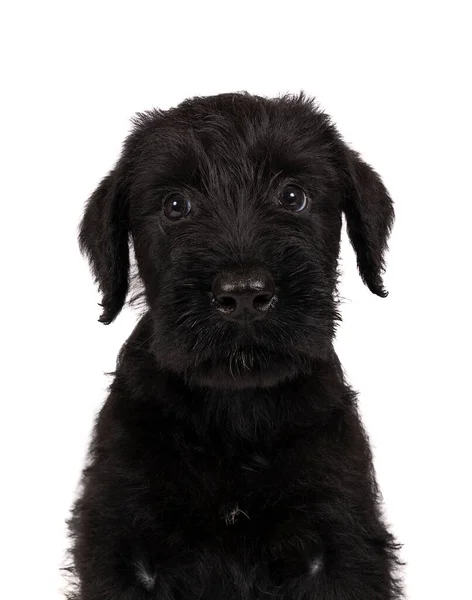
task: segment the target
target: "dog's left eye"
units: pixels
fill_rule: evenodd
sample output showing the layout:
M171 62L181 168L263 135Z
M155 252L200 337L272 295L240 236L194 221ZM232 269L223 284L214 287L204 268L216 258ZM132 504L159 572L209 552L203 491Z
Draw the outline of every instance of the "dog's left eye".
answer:
M280 204L285 208L291 211L295 212L299 212L305 209L307 205L307 198L305 192L299 187L294 185L290 185L285 187L282 191L280 198Z
M191 204L189 200L183 195L178 193L174 193L167 197L164 202L164 213L167 218L171 220L178 220L185 217L189 214L191 208Z

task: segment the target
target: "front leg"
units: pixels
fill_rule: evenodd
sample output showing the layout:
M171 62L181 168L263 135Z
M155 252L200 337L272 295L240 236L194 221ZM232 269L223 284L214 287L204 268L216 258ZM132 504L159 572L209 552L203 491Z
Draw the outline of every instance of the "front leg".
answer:
M155 505L145 501L145 495L138 493L139 487L132 487L139 502L134 502L125 486L104 485L105 476L100 472L100 476L86 482L82 496L75 504L69 524L70 535L72 542L70 553L72 560L73 587L68 595L69 600L150 600L189 600L199 598L203 590L198 580L189 581L189 575L196 560L192 552L183 542L182 533L177 526L170 531L166 523L172 524L176 520L165 509L155 511Z
M101 519L93 529L86 529L82 519L80 533L76 538L72 547L73 565L71 569L73 576L72 586L67 596L69 600L101 600L108 598L115 600L148 600L152 598L167 600L181 600L174 592L174 577L171 569L167 569L164 561L150 560L149 555L141 550L138 540L130 538L125 528L115 522L111 528L104 527L106 519Z
M400 581L397 572L399 564L397 553L398 547L378 515L369 515L363 520L357 520L347 507L343 516L340 520L324 519L315 507L308 513L302 511L298 513L291 508L283 517L280 512L268 542L268 563L271 580L284 600L399 600L402 596Z
M353 599L358 598L365 598L369 600L398 600L403 597L398 572L400 563L397 557L398 546L378 516L370 516L363 522L340 527L334 526L326 536L325 566L327 598Z
M285 593L284 600L391 600L403 598L398 572L399 562L397 556L398 547L383 521L378 500L378 490L373 473L372 458L368 442L355 406L350 405L342 410L334 410L327 413L304 435L300 435L285 454L274 476L274 492L267 502L268 517L267 542L272 562L272 575L274 582L281 585ZM288 576L283 583L283 573Z

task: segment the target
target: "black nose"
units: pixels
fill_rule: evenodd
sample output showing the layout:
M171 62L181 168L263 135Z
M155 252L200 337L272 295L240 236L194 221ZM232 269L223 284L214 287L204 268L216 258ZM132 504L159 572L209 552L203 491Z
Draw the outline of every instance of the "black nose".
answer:
M222 273L215 280L212 287L214 301L218 309L228 320L252 320L263 317L273 303L275 296L275 284L269 273L261 270L253 271L235 271Z

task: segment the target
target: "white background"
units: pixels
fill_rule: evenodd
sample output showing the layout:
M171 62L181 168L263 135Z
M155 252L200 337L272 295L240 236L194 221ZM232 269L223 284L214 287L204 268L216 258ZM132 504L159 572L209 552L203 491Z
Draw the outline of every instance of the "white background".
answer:
M98 324L98 296L76 243L76 228L86 199L117 157L132 113L154 107L167 108L190 96L240 90L266 95L303 91L316 96L349 142L381 173L395 201L397 218L388 259L386 284L391 293L385 301L370 294L356 273L353 252L345 240L342 248L344 321L338 333L337 348L349 378L359 392L362 412L374 447L376 469L385 499L387 517L404 548L405 576L410 599L425 600L470 597L471 532L470 461L470 328L471 106L471 53L468 2L302 2L298 1L176 2L11 2L4 2L1 18L1 155L2 259L1 512L1 597L9 600L61 598L59 567L66 544L64 523L73 498L94 417L103 400L108 381L103 372L113 370L117 353L137 318L128 308L109 328Z

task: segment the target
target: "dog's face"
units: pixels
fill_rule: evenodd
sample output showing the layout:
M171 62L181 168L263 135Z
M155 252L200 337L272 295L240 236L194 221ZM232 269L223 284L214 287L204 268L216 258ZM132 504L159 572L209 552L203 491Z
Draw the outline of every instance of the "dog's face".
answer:
M349 235L356 251L360 273L372 292L385 296L382 284L383 253L393 217L392 203L378 175L343 143L329 119L301 96L272 100L241 94L192 99L167 112L151 112L139 116L116 167L102 182L89 201L81 227L80 242L87 253L104 296L102 322L111 322L121 309L128 293L129 241L133 242L139 271L154 324L153 351L162 367L180 374L193 384L226 388L270 386L309 369L313 360L324 356L330 350L336 318L336 272L342 212L346 215Z

